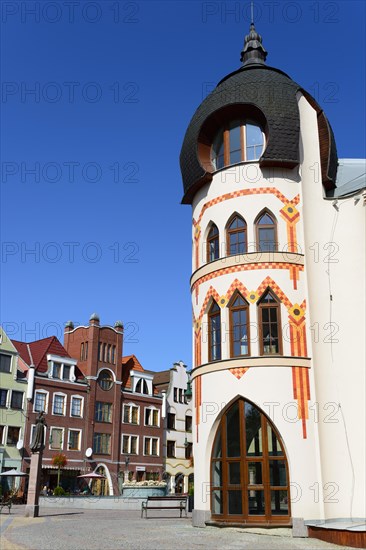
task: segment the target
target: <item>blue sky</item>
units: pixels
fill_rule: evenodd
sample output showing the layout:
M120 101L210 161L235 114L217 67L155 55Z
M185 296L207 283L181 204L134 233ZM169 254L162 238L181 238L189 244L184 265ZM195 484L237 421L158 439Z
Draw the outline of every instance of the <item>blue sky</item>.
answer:
M2 240L1 321L11 337L28 341L54 334L62 340L63 326L68 319L85 325L93 311L99 312L102 324L112 324L119 318L126 324L124 354L135 354L146 369L163 370L180 358L191 367L191 306L189 284L191 269L191 207L180 205L182 190L178 156L186 128L200 102L221 78L240 66L240 53L249 25L250 2L153 1L123 2L105 0L101 2L2 2L2 125L1 236ZM256 27L268 52L267 64L282 69L316 98L327 115L335 134L339 157L365 157L365 2L274 2L255 2Z

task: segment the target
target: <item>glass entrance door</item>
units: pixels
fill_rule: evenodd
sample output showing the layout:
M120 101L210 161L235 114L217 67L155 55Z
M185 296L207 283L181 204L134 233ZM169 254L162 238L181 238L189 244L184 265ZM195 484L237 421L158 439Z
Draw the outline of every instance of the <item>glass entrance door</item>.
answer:
M290 518L288 466L283 446L279 436L271 422L256 406L244 399L239 399L228 409L222 418L214 442L211 460L211 504L212 518L222 521L249 523L289 523Z

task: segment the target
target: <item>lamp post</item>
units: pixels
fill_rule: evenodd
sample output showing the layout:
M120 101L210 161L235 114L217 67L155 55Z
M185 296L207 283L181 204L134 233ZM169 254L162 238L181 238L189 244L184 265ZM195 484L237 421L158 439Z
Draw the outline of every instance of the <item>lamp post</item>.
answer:
M125 461L125 480L124 478L125 483L128 482L128 468L130 461L130 457L127 455L126 454Z
M186 390L184 391L184 395L186 403L190 403L190 402L192 399L192 394L191 381L190 377L188 377L187 386ZM188 376L190 375L187 372Z

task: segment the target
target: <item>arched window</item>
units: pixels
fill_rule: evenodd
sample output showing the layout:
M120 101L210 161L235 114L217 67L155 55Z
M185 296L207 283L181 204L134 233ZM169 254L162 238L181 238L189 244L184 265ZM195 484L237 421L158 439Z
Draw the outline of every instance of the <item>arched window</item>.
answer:
M221 318L220 309L217 303L214 300L208 312L208 342L209 346L208 353L209 361L221 360Z
M246 161L254 161L259 159L263 151L264 145L264 134L260 126L254 123L237 119L231 122L218 131L212 145L211 154L211 161L215 170L218 170L224 167Z
M149 393L147 384L145 380L140 378L136 385L135 392L148 395Z
M100 372L98 378L98 383L101 389L106 390L106 391L111 389L113 385L114 380L111 372L105 369Z
M281 326L280 303L273 293L269 289L264 295L258 305L260 336L260 355L271 355L282 354L282 341Z
M226 231L227 249L227 256L245 254L247 251L247 226L245 221L242 217L236 214L229 220Z
M220 253L219 238L219 232L217 226L214 224L212 224L207 238L207 262L213 261L219 258Z
M278 247L277 241L277 237L276 224L275 217L269 212L265 210L258 216L255 222L256 232L257 246L257 250L263 252L267 252L276 251Z
M235 357L249 355L249 308L248 304L239 293L236 293L231 301L229 306L230 312L230 353L231 357Z
M236 401L226 412L220 422L213 445L211 461L211 507L213 519L230 522L244 521L248 523L288 523L290 519L290 488L286 455L279 436L272 424L262 412L253 404L241 398Z

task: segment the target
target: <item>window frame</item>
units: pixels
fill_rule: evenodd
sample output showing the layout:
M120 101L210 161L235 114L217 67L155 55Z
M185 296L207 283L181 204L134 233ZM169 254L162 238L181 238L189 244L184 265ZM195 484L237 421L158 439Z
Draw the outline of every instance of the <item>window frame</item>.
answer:
M128 425L140 425L140 406L135 404L136 403L124 403L123 405L122 418L122 423ZM137 409L137 422L132 422L133 414L132 416L132 411L133 407ZM125 409L129 407L129 411L128 415L129 421L125 421Z
M160 439L159 437L145 436L143 438L143 456L155 456L159 457L160 447ZM156 454L152 454L152 446L153 448L152 441L155 440L156 442L157 448L157 452ZM146 452L146 443L147 439L149 442L149 452Z
M33 412L37 413L42 411L36 409L36 406L37 394L43 394L45 397L45 408L44 412L47 413L48 409L49 397L49 392L45 390L41 389L36 389L34 393L33 408Z
M126 455L130 455L135 456L139 455L139 435L122 433L121 436L121 454ZM136 452L132 452L132 438L136 438ZM124 439L128 439L127 448L128 448L127 453L124 449Z
M49 444L48 446L49 450L56 451L61 451L64 449L65 437L65 429L64 427L56 426L51 426L49 430ZM52 442L51 444L50 440L52 441L53 439L52 434L54 430L57 430L61 431L61 444L60 448L58 448L52 447Z
M52 415L60 417L61 416L66 416L67 404L67 394L60 392L56 392L53 394L52 407ZM55 402L55 398L58 396L60 396L64 398L63 413L59 414L54 412Z
M277 226L277 220L273 213L269 209L265 208L256 216L254 223L255 232L256 252L266 252L270 253L277 252L279 247L278 239ZM259 229L268 229L273 227L274 235L274 246L273 250L261 250L260 246ZM265 215L268 215L272 219L273 223L272 225L268 224L259 224L260 219Z
M185 417L185 432L190 433L192 433L193 418L192 414L186 414ZM187 419L189 419L191 420L187 422Z
M75 394L70 396L70 411L69 413L71 418L83 418L84 401L84 397L80 395ZM76 399L77 399L81 401L80 410L80 415L76 415L72 413L73 405L73 400Z
M260 356L264 356L268 357L275 356L279 356L283 355L283 340L282 336L281 315L281 302L277 296L272 289L268 287L263 294L258 304L258 313L259 335L259 352ZM278 349L279 351L275 353L264 353L263 336L263 309L276 308L277 312L277 327ZM274 304L265 304L264 301L269 292L271 294L275 302Z
M21 436L22 432L22 428L19 426L6 425L6 433L4 437L4 445L6 446L15 447L17 444L22 438ZM9 443L8 439L9 437L9 429L14 429L19 430L18 433L18 438L16 442Z
M0 373L7 374L11 374L12 372L13 360L12 362L13 357L12 355L8 353L3 353L1 350L0 357ZM9 370L3 370L2 367L2 363L1 359L2 357L6 357L10 359L9 364Z
M212 302L207 313L208 327L208 362L218 361L222 359L222 344L221 321L221 308L214 299ZM212 331L213 333L212 319L218 316L219 322L219 335L218 344L213 345L212 340ZM219 357L213 358L213 347L219 347ZM216 305L218 309L213 311Z
M176 441L174 440L167 440L167 447L166 445L167 453L167 458L177 458L176 455L176 449L177 451L176 445ZM173 453L170 453L169 451L169 447L172 447L173 449Z
M151 427L160 427L160 411L157 407L153 406L149 406L144 408L144 426ZM157 424L154 423L154 412L157 412L158 420L157 419ZM150 411L148 422L146 422L147 418L146 416L148 411Z
M206 262L209 263L214 261L220 258L220 235L219 230L217 226L214 222L211 222L210 225L207 235L206 244ZM211 258L211 244L214 243L214 258ZM216 228L217 232L211 236L210 237L211 232ZM216 254L216 249L217 248L217 257ZM217 247L216 247L216 243L217 243Z
M2 395L5 395L5 402L2 406L0 399L0 408L4 409L7 408L8 408L9 402L9 389L5 388L0 388L0 391Z
M99 401L95 401L94 416L94 420L95 422L111 424L113 415L112 416L113 403L109 402ZM108 420L105 420L105 412L107 412L107 416Z
M249 118L236 117L227 122L215 132L210 149L210 160L214 172L224 169L230 166L234 166L244 162L258 162L263 154L266 146L266 135L261 125L257 122ZM262 137L262 148L258 158L252 159L248 159L247 142L247 138L246 133L247 125L255 126L261 131ZM239 149L231 150L230 145L230 131L237 127L239 127L240 139L240 161L231 163L230 156L232 152L239 151ZM217 160L218 156L214 148L216 141L223 144L223 167L217 167ZM222 133L222 140L218 140L219 133Z
M242 216L236 212L229 218L225 228L226 238L226 253L228 257L235 256L241 256L247 254L248 250L248 234L247 225L246 221L243 216ZM241 252L237 250L233 253L230 252L231 244L230 239L231 235L238 235L243 232L244 238L244 250L245 251ZM242 220L244 224L244 227L240 227L232 229L230 229L231 224L233 223L236 218ZM237 241L236 246L237 249L239 244Z
M92 442L93 453L99 455L111 455L112 439L112 438L111 434L102 432L94 432L93 435L93 444ZM102 450L98 451L95 446L95 443L97 436L101 436L100 442L102 443L103 441L103 437L105 437L105 440L109 442L109 446L108 444L109 449L105 453L101 444L100 446Z
M79 451L81 450L82 430L83 429L72 428L68 428L67 441L67 450L70 451ZM70 448L70 433L73 432L77 432L79 437L78 440L78 448Z
M232 297L228 305L229 313L229 323L230 345L230 358L239 357L246 357L250 356L251 352L250 347L250 307L247 301L240 292L236 291ZM233 317L233 313L237 311L243 311L244 309L246 312L246 324L247 346L248 350L246 354L234 355L234 326L240 326L238 325L234 325ZM245 304L244 306L234 306L235 302L239 296L243 300Z

